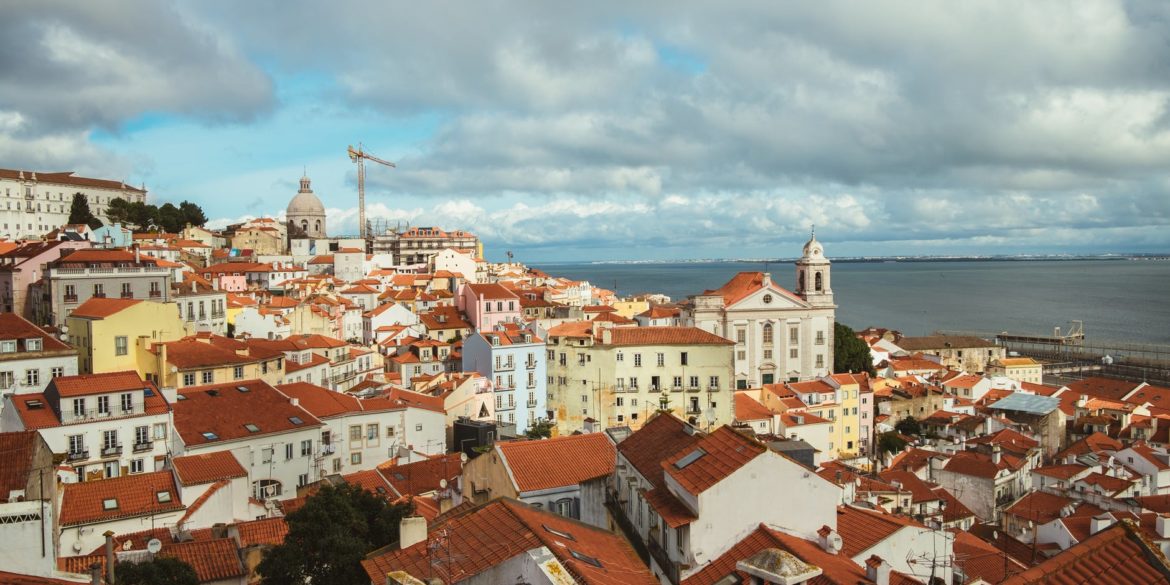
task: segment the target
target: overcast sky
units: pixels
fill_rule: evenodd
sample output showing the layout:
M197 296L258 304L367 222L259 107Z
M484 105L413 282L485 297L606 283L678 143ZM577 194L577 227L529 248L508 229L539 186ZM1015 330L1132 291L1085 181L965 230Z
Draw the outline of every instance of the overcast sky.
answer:
M356 232L356 174L344 151L351 142L398 164L398 169L368 168L367 197L371 217L475 231L494 260L511 248L522 261L796 256L813 223L829 254L1170 252L1170 1L1078 1L607 2L237 2L17 2L0 20L0 167L68 171L147 184L153 202L195 200L219 224L250 216L282 214L304 167L328 209L330 232Z

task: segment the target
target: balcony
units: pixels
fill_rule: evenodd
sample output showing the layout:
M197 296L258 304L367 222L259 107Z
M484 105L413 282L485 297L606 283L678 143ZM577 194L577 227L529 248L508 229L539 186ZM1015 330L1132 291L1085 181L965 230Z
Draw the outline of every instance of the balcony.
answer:
M104 447L101 451L101 455L104 457L119 455L122 453L122 444Z
M720 389L718 385L709 385L707 389L708 392L718 392Z
M147 442L143 443L135 443L132 448L134 453L139 453L151 450L153 446L153 442Z
M697 385L692 385L694 386L689 386L687 389L688 392L699 392L701 389L701 387Z
M75 293L74 295L64 295L63 299L65 303L77 303L78 301L78 297Z
M526 404L527 408L531 409L536 407L537 405L537 401L535 400L530 400L526 402Z
M659 543L657 532L652 530L647 543L647 548L650 555L658 566L664 573L669 582L676 585L680 582L679 568L677 564L672 561L667 553Z
M527 361L524 366L528 369L535 369L537 365L537 361Z
M163 295L162 294L161 290L150 290L148 294L149 298L159 298Z
M124 410L112 408L107 410L90 409L82 410L62 410L61 415L61 420L62 424L69 424L100 419L115 419L141 415L144 414L140 405L136 405L131 410Z
M85 460L89 458L89 452L87 448L82 450L74 451L69 451L67 454L67 461L73 462Z
M686 414L693 415L703 414L702 413L701 407L699 407L694 405L690 405L686 407Z
M685 389L681 386L673 386L671 389L672 392L681 392Z
M131 291L122 291L120 295L120 298L125 299L133 299L134 297L133 292Z
M496 411L510 411L515 409L515 404L513 403L511 404L503 404L496 407Z
M94 298L106 298L106 294L103 292L96 292L91 296Z

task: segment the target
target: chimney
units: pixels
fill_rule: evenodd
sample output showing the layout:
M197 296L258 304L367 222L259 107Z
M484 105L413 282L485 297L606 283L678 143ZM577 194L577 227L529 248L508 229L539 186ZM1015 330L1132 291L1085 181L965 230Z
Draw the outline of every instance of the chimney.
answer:
M890 581L891 568L890 564L877 555L872 555L866 562L866 577L877 585L889 585Z
M299 398L294 397L289 399L292 406L297 407L299 407Z
M105 544L106 566L107 582L112 585L116 583L115 570L115 566L116 562L114 548L114 540L115 532L108 530L103 535L105 538Z
M139 264L141 261L140 249L138 244L134 244L133 247L134 256L134 260L135 264Z
M819 544L824 551L830 554L836 554L841 551L843 545L843 541L841 537L836 531L825 525L818 531L819 539Z
M427 524L426 519L420 516L410 516L400 520L400 548L405 549L418 543L426 541L427 537Z
M992 450L991 457L992 461L997 465L1001 464L1002 454L1002 449L1000 445L997 444L992 446Z
M1076 403L1076 408L1085 408L1087 404L1088 396L1082 393Z
M101 563L95 561L90 567L91 585L102 585L102 568Z
M1092 517L1090 524L1090 534L1094 535L1110 527L1114 522L1114 518L1107 513ZM1161 515L1158 519L1160 524L1163 524Z

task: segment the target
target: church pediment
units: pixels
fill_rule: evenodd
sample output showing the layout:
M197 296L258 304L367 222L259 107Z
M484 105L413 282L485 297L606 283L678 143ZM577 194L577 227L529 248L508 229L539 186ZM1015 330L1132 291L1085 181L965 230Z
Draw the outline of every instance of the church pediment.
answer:
M737 310L750 309L770 310L801 309L807 308L811 306L793 293L773 284L769 287L763 287L746 296L728 308Z

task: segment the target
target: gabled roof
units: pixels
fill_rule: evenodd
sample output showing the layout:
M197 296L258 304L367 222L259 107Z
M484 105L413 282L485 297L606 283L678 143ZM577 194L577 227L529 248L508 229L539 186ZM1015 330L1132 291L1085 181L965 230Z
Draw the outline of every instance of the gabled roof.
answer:
M255 363L259 359L245 355L240 355L236 351L208 343L189 338L155 345L156 351L160 345L166 347L166 361L180 370L224 367Z
M571 435L541 440L498 442L495 446L510 474L517 491L521 493L574 485L612 474L615 466L616 452L613 444L605 433L588 433L579 435Z
M664 469L661 463L677 452L691 448L704 435L670 413L656 414L639 429L617 445L617 449L646 480L657 488L664 488L663 477Z
M511 291L499 284L491 283L480 284L474 283L469 283L464 285L467 289L473 293L475 297L487 300L518 300L519 297Z
M615 346L662 345L735 345L732 341L695 327L684 327L656 326L654 327L617 327L606 330L612 336L609 344Z
M86 301L71 312L69 316L73 317L95 319L104 319L144 301L136 299L106 298L94 297Z
M800 303L805 302L792 292L786 290L772 282L770 288L764 284L765 272L740 272L720 288L704 291L703 296L722 296L725 306L729 307L755 292L765 288L781 294Z
M1068 383L1066 387L1074 396L1085 395L1117 401L1121 401L1137 387L1139 383L1100 377L1089 377L1082 380Z
M450 453L406 464L394 464L393 460L379 465L377 470L390 484L399 495L419 495L441 489L440 480L446 480L450 486L462 473L462 461L460 453Z
M71 347L45 331L31 322L14 313L0 313L0 340L17 340L17 352L28 352L25 341L29 339L41 339L41 350L35 350L40 352L61 351L72 351Z
M0 503L7 502L11 491L24 491L28 486L28 482L33 471L33 458L35 454L37 444L43 441L36 430L0 433L0 456L3 462L0 466Z
M94 374L84 374L69 376L63 376L52 379L50 387L55 387L58 395L62 397L72 397L108 393L141 391L154 386L142 380L136 371L125 371Z
M1106 581L1116 583L1139 584L1170 583L1170 570L1161 551L1145 542L1135 529L1123 521L1094 535L1028 570L1009 577L1004 583L1010 585L1038 584L1053 585L1078 585Z
M922 524L907 517L897 516L850 506L840 506L837 510L837 530L843 539L842 553L848 557L855 557L888 538L901 529L908 527L925 528Z
M64 484L59 523L64 527L179 510L184 508L172 473L168 470L123 476L98 481Z
M451 562L444 564L447 583L463 582L503 562L535 549L546 547L577 582L586 584L651 585L658 583L627 542L619 535L508 499L497 499L478 507L438 519L429 529L428 539L407 548L372 554L361 562L373 582L382 583L389 571L400 570L418 578L425 578L433 574L430 535L441 529L445 532L444 549Z
M836 584L861 585L874 583L866 577L866 569L846 556L828 553L817 544L760 524L754 531L705 566L698 572L682 581L682 585L713 585L725 583L751 583L750 577L736 569L737 563L746 559L763 550L776 549L786 551L805 563L821 569L822 574L806 582L810 585L827 585ZM723 581L728 575L738 575L738 581ZM891 583L897 583L892 575Z
M182 485L187 486L214 482L219 480L246 477L247 473L231 451L227 450L176 457L172 458L172 464Z
M292 405L290 400L268 384L259 379L238 382L180 389L174 409L174 426L186 446L195 446L250 437L319 427L322 423L307 411ZM256 430L249 430L251 424Z
M744 392L735 392L735 418L740 421L771 420L774 415L774 413L762 404Z
M668 475L678 482L680 486L692 495L698 495L729 476L751 460L768 450L763 444L738 433L723 425L696 443L693 447L677 451L675 455L663 461L661 465Z
M175 558L188 564L193 568L200 583L206 583L246 576L248 572L241 562L235 540L230 538L220 538L208 540L195 540L186 542L166 543L158 554L160 557Z

